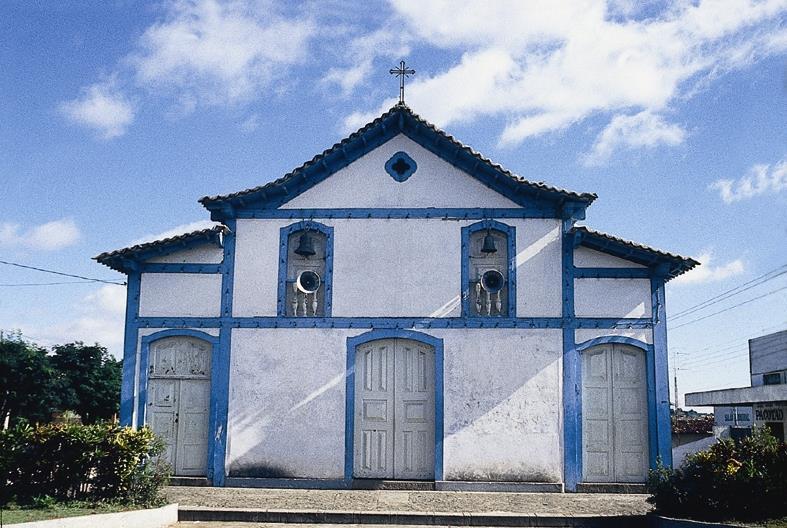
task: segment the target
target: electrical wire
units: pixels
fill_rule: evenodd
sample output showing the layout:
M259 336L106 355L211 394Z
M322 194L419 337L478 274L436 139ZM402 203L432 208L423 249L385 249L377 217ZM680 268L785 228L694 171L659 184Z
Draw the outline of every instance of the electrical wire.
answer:
M81 280L79 281L70 281L56 282L34 283L0 283L0 287L13 287L36 286L48 286L55 285L78 284L93 284L95 281Z
M692 324L723 313L735 308L777 293L781 291L787 290L787 286L785 286L753 298L710 314L692 320L670 328L672 331Z
M124 286L127 282L120 282L88 277L51 270L7 261L0 260L0 264L3 264L36 271L74 278L82 279L86 281L103 283Z
M787 264L785 264L736 287L719 294L693 306L671 315L670 319L674 320L685 316L744 292L787 273Z

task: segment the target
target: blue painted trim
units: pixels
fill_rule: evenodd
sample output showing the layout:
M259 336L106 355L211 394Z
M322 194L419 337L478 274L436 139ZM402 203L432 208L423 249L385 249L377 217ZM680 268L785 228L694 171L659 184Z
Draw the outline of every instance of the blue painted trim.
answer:
M610 335L594 338L575 345L575 349L578 354L577 360L579 367L577 371L577 388L575 395L576 400L574 404L579 411L577 435L575 448L578 454L577 458L580 481L582 473L582 401L581 352L599 345L610 344L624 344L640 349L645 353L647 386L648 428L649 458L649 467L655 469L658 452L657 434L660 427L657 420L657 413L653 372L654 372L655 359L654 346L639 340L625 336Z
M323 317L330 317L332 309L332 295L333 287L332 283L333 269L333 227L312 221L302 221L280 228L278 283L277 300L277 313L279 317L287 317L286 295L288 262L288 242L291 235L298 232L307 230L320 232L326 236L325 257L325 275L322 279L325 288L323 306ZM314 316L304 316L297 319L314 319Z
M652 345L628 336L611 335L607 336L602 336L581 342L575 345L575 348L579 353L595 346L606 344L625 344L639 348L647 352L648 351L652 350Z
M475 178L488 187L520 205L527 207L537 203L539 207L554 209L553 217L558 217L566 214L578 219L584 218L584 210L595 199L595 195L580 195L535 184L525 185L518 181L507 171L483 158L414 115L407 107L393 109L308 163L296 169L286 176L281 183L264 186L251 193L215 199L205 197L199 201L211 211L211 218L218 219L233 217L239 211L248 207L275 209L323 181L333 174L401 133L453 166Z
M423 333L410 330L392 329L376 329L357 336L347 337L345 432L345 480L351 480L353 476L353 449L355 386L355 360L357 347L367 342L383 339L407 339L423 343L433 347L435 355L435 448L434 456L435 464L435 480L443 480L443 448L444 426L444 349L443 340Z
M578 279L587 278L641 278L645 279L650 278L653 274L652 270L645 268L590 268L574 267L574 278Z
M559 317L508 318L482 317L458 318L430 318L342 317L326 318L304 317L234 317L230 318L192 317L139 317L136 321L139 326L145 328L189 327L198 328L216 328L224 324L234 328L396 328L404 329L409 328L465 328L508 329L512 328L531 329L542 328L595 329L604 328L635 329L652 328L652 318L604 318L578 317L567 320Z
M577 398L580 362L578 353L575 348L574 271L574 240L570 232L572 225L570 219L564 219L561 223L561 260L562 332L563 352L562 356L563 388L564 482L565 491L575 491L581 475L581 451L577 451L577 443L581 441L581 406L577 405Z
M417 171L417 163L406 153L402 151L398 151L385 163L385 170L394 180L401 183L405 181ZM405 162L408 166L408 169L401 174L394 169L394 165L401 161Z
M180 337L187 336L196 338L211 344L211 392L209 416L207 460L208 475L209 479L213 472L215 442L213 432L216 428L216 422L218 415L217 401L214 395L213 386L213 375L215 370L219 368L220 358L217 353L219 342L219 337L195 330L189 329L167 329L147 335L142 337L141 341L139 398L137 414L137 427L145 426L148 395L149 374L151 368L150 345L156 341L169 337Z
M519 208L372 208L282 209L259 209L251 208L239 210L234 213L235 217L241 219L288 219L292 220L305 218L346 219L463 219L469 220L491 218L555 218L557 212L553 209L544 209L530 205Z
M232 317L234 278L234 269L236 238L236 221L229 220L225 223L230 231L224 235L224 253L222 263L221 309L219 342L217 367L215 371L212 386L212 400L216 400L216 410L215 429L211 430L211 434L214 438L212 482L214 486L224 486L226 475L225 464L226 460L227 440L230 369L231 363L231 348L232 326L229 321Z
M140 267L141 272L146 273L188 273L211 274L217 274L221 272L221 264L180 263L143 263Z
M671 431L671 421L669 401L669 376L666 316L665 279L653 277L651 281L651 296L653 323L654 363L653 368L654 394L657 428L657 455L661 458L663 465L672 466Z
M127 281L127 293L124 338L120 409L119 407L120 424L124 426L132 426L134 422L134 406L135 388L137 376L137 347L138 329L137 320L139 312L139 307L141 276L139 272L130 272Z
M500 232L506 236L507 246L507 270L506 285L508 298L507 317L516 318L517 295L516 290L517 285L516 276L516 228L495 220L487 219L461 228L461 282L462 286L461 303L462 317L469 318L479 318L496 319L500 316L485 316L472 314L469 303L470 297L470 273L469 269L470 255L470 238L473 233L489 229Z

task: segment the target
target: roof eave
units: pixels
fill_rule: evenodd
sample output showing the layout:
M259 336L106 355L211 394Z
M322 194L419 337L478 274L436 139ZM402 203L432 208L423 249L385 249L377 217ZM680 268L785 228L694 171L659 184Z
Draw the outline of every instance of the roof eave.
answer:
M180 235L144 243L99 254L92 259L116 271L128 274L139 269L139 262L158 256L164 256L185 249L200 245L213 243L222 248L223 242L223 236L228 230L222 224L211 228L187 233Z

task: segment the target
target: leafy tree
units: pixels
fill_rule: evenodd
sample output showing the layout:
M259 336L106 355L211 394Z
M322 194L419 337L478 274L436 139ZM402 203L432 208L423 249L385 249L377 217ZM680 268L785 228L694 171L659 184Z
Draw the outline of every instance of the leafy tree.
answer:
M104 347L98 344L86 345L81 342L53 346L52 363L57 371L61 408L72 410L81 416L83 423L94 423L98 421L111 419L118 411L120 392L122 362L113 358Z
M17 333L0 340L0 424L9 414L12 422L18 422L21 418L32 422L48 422L52 411L58 407L59 401L55 370L46 350L22 339L21 335Z

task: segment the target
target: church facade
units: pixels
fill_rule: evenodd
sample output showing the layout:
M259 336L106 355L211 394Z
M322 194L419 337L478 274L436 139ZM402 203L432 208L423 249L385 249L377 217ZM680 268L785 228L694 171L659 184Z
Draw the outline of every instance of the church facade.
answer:
M442 132L401 104L277 181L236 193L201 198L217 227L102 254L96 260L128 275L121 414L122 424L151 427L169 442L166 456L177 476L203 477L213 486L244 486L353 488L390 480L417 481L437 489L576 491L595 484L642 483L658 458L671 462L671 444L664 283L698 262L575 225L597 196L567 191L519 178Z

